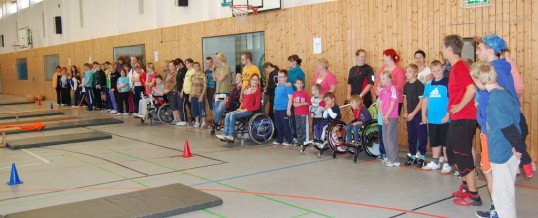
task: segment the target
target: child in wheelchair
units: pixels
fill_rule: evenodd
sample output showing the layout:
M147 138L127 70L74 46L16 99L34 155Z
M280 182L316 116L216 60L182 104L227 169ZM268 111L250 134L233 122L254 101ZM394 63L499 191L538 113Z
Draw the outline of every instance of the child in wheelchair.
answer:
M335 102L335 98L334 93L328 91L323 97L325 104L325 110L322 116L322 120L314 125L314 144L321 144L323 148L328 143L327 140L326 131L330 124L340 120L341 116L339 106ZM338 147L339 150L343 149L346 150L342 147Z
M151 117L156 117L150 114L157 110L158 106L162 105L166 102L164 96L164 86L163 79L161 75L157 75L156 78L156 85L152 92L147 96L142 96L142 98L140 101L139 112L141 112L135 116L142 119L147 119Z
M368 122L372 120L372 117L370 113L363 103L363 101L361 97L357 95L352 95L350 101L350 105L353 111L354 118L346 127L346 145L355 147L359 146L360 138L360 129Z

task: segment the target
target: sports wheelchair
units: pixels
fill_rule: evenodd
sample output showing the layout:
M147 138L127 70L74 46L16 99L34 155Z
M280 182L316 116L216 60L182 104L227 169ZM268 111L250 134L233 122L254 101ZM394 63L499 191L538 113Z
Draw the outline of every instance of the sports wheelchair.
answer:
M167 99L166 95L160 97L154 97L152 94L146 97L142 96L142 98L148 98L150 99L147 105L147 110L145 114L135 116L140 119L142 124L147 120L152 125L154 121L159 121L163 123L171 123L173 120L173 116L171 106L167 103Z
M247 140L251 140L258 144L262 144L265 143L271 139L274 133L275 128L273 122L269 116L263 112L265 107L265 103L267 101L265 93L262 93L260 108L257 112L254 112L251 116L247 117L241 118L236 119L235 126L234 137L234 141L228 141L221 138L221 141L230 143L234 143L235 139L240 140L243 144L243 141ZM217 126L210 131L211 135L215 135L215 129L218 128L222 128L222 124L217 124ZM224 122L224 118L229 111L225 111L223 115L222 122ZM236 107L239 108L239 105Z
M335 158L338 153L349 153L353 154L353 160L356 164L360 152L364 151L368 156L377 157L380 155L379 146L378 125L377 120L373 119L362 126L359 130L359 139L352 139L359 145L347 144L346 141L346 123L341 120L336 120L333 122L328 124L325 130L325 140L314 140L306 142L305 144L301 146L300 154L306 154L306 148L311 146L315 148L319 151L317 155L319 159L323 156L323 152L330 148L332 151L332 157ZM349 104L339 107L342 109L350 106Z

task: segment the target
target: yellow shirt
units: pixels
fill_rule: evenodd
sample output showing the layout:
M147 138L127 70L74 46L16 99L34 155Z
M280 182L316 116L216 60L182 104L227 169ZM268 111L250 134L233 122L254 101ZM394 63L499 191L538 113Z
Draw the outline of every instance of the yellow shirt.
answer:
M260 71L257 66L256 66L252 64L250 67L245 66L243 69L242 74L243 81L242 84L242 90L246 90L246 89L250 84L250 79L252 76L252 75L256 74L260 77L261 76ZM261 78L260 79L261 81Z
M195 72L194 68L191 68L191 69L187 71L185 77L183 86L183 90L184 94L188 94L190 93L192 84L191 81L192 76L196 73Z

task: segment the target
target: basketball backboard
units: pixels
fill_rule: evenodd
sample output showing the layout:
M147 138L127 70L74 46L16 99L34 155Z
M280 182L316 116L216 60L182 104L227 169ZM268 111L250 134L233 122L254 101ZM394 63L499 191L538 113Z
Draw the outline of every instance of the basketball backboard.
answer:
M232 4L235 5L251 5L254 7L258 8L258 12L261 12L273 10L280 10L281 8L281 0L232 0Z

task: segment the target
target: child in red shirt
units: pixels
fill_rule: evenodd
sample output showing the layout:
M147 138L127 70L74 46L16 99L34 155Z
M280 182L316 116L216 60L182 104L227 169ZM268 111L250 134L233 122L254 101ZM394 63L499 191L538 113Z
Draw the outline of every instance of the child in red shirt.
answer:
M306 139L308 117L309 113L309 107L311 104L310 98L307 91L303 89L304 81L302 78L297 78L294 85L298 90L293 93L292 100L293 105L295 108L295 113L296 127L295 131L297 134L297 140L296 145L301 145L301 146L305 143Z

